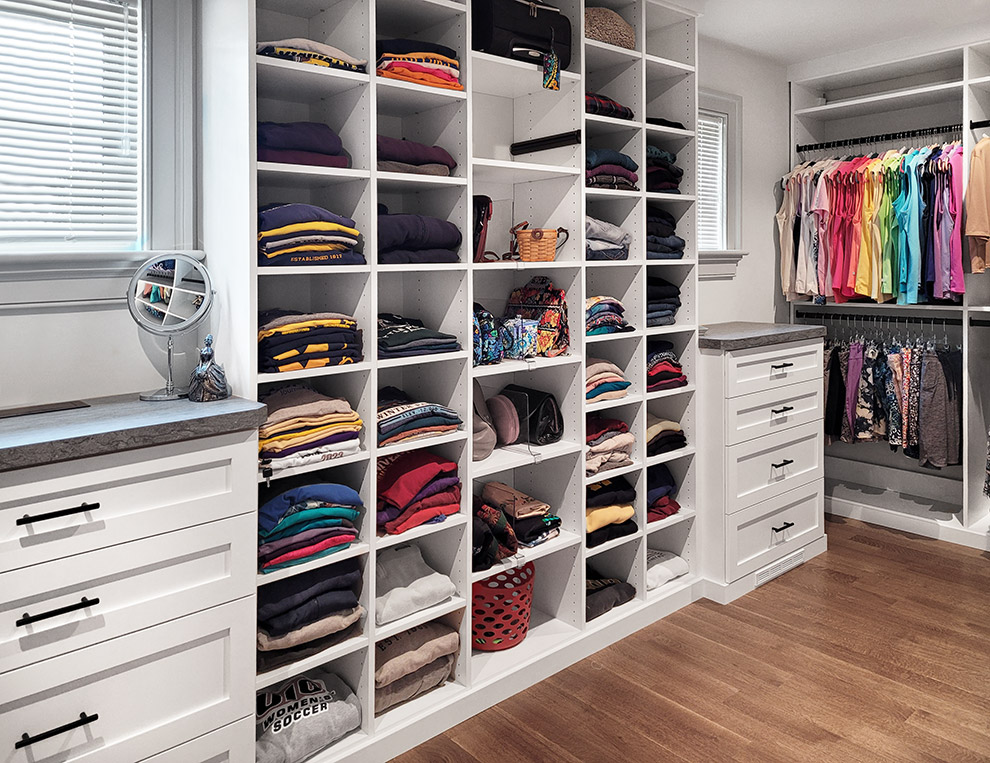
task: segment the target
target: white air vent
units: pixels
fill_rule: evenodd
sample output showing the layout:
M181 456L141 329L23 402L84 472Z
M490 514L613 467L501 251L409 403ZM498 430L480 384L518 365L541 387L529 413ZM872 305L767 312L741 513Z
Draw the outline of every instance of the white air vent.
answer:
M758 587L796 567L804 562L804 548L760 570L755 573L755 586Z

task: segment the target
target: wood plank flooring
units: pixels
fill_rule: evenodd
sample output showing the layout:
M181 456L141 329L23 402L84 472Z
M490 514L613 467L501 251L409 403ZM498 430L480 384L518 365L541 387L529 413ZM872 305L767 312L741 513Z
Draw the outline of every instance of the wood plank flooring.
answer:
M827 520L828 552L727 606L701 600L484 712L395 760L399 763L471 763L665 761L842 761L943 761L954 763L990 760L990 554L838 517Z

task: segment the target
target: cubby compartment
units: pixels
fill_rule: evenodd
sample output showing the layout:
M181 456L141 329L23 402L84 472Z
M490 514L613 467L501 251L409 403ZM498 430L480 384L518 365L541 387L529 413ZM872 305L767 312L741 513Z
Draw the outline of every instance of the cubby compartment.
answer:
M613 578L627 583L635 589L635 596L627 602L615 605L607 611L587 620L587 627L592 628L601 627L624 617L624 610L634 607L645 598L645 540L641 532L635 535L627 536L620 545L611 546L589 558L587 562L586 575L604 578Z
M586 63L586 69L590 70L595 68L596 56L604 57L605 54L594 49L605 49L616 55L638 56L643 49L642 12L642 0L594 0L593 7L607 8L619 15L623 20L632 27L635 36L634 45L631 49L600 41L588 36L585 29Z
M641 330L645 327L646 309L644 284L640 269L635 268L589 268L586 272L586 294L588 299L599 296L612 297L621 302L625 310L623 316L628 324L634 328L636 332L590 335L586 337L590 352L596 351L599 345L604 342L611 343L616 340L625 339L632 341L637 339Z
M560 648L562 643L578 636L583 622L583 580L580 570L581 559L578 546L571 546L534 560L533 600L528 631L524 641L510 648L496 652L473 651L471 659L472 688L478 688L497 680L513 669L538 662L540 658ZM472 616L478 615L472 606Z
M693 74L671 74L661 77L647 77L646 86L646 105L645 116L651 118L659 118L682 124L685 130L691 131L695 130L696 98L697 94Z
M315 122L328 125L340 136L344 153L350 157L349 169L368 170L372 165L373 157L371 136L368 129L374 107L370 87L358 86L330 93L322 92L315 94L305 89L280 86L277 80L269 87L265 86L259 88L257 103L257 115L259 122L265 121L282 123L301 122ZM259 171L280 169L286 171L292 168L304 168L309 174L349 176L338 168L268 162L259 162ZM268 81L263 76L261 83Z
M645 49L647 60L651 57L684 65L693 68L696 62L696 44L695 17L688 12L663 6L650 0L646 0L646 24Z
M670 214L675 220L675 229L674 233L685 241L684 255L682 259L690 262L695 260L697 256L696 216L694 204L689 203L690 197L679 199L675 196L662 201L656 200L648 200L656 194L647 194L646 217L650 217L653 209L661 209ZM677 265L681 260L659 259L650 259L647 252L648 265ZM662 276L663 271L656 271Z
M409 214L426 216L448 221L457 227L461 234L461 244L457 249L461 264L471 260L471 250L470 205L465 185L450 186L434 184L428 176L409 175L399 176L388 173L381 173L378 180L378 202L386 207L390 214ZM461 267L455 263L410 263L406 264L379 264L379 271L409 272L418 270L425 271L436 271Z
M679 180L678 191L680 195L692 197L696 194L697 186L696 168L693 153L693 143L687 142L677 145L677 141L665 140L661 137L648 132L646 139L646 143L662 150L666 150L678 157L673 164L684 172ZM647 177L648 167L645 162L640 174L643 189L647 190ZM669 194L673 191L659 191L658 193ZM694 218L691 214L686 216Z
M372 302L370 294L371 277L368 272L334 272L328 267L319 273L295 273L293 268L282 268L286 271L281 278L266 278L259 282L258 293L259 312L274 309L283 309L309 313L337 312L354 317L362 334L364 358L368 361L374 357L374 328L376 317L372 312Z
M394 97L396 93L406 93L406 91L381 86L381 81L377 89L378 133L395 139L413 141L430 146L438 146L446 150L458 165L450 172L451 177L466 179L470 154L467 131L467 106L465 100L445 98L438 101L424 97L418 92L409 94L403 98ZM446 176L416 175L412 177L422 182L444 182ZM399 179L392 177L393 173L387 172L379 176L381 183Z
M334 46L356 58L369 60L367 67L369 73L374 67L374 51L369 49L370 37L370 4L363 0L258 0L256 7L257 38L259 42L274 41L298 37ZM306 64L316 70L325 68Z
M633 464L617 468L607 468L585 477L585 485L592 484L615 474L625 474L641 468L645 458L645 450L643 440L643 434L645 430L645 409L642 402L635 400L618 407L602 411L589 412L585 415L589 422L592 418L613 419L627 423L629 433L635 437L635 443L629 456Z
M404 366L380 369L378 376L379 389L392 386L406 392L413 401L439 404L451 408L457 412L462 422L457 431L424 436L387 445L379 445L379 455L430 447L437 443L463 440L469 435L470 429L464 422L470 422L468 407L468 391L460 364L455 363L423 367L417 366ZM377 442L377 429L374 435Z
M588 260L587 265L589 274L592 268L641 265L645 257L645 217L643 200L635 195L631 195L625 198L611 197L588 197L586 201L586 215L617 226L632 236L632 240L629 246L628 258L624 260Z
M661 521L647 523L647 531L652 532L657 529L675 524L695 515L697 509L696 492L696 472L695 455L693 450L683 455L676 457L664 463L677 486L676 499L681 508L677 513ZM649 469L646 470L647 480L649 475ZM648 468L658 468L654 466ZM646 493L644 489L644 498Z
M647 464L666 462L694 451L697 445L697 426L696 401L693 395L680 395L648 401L648 412L662 420L667 420L679 423L686 439L686 447L647 457ZM648 443L644 442L644 453Z
M648 535L646 540L647 550L664 551L672 553L684 560L688 566L688 572L680 576L664 582L651 590L647 588L649 572L649 556L645 565L644 578L644 587L647 600L661 598L684 586L693 584L698 566L696 555L697 532L692 515L682 521L651 530L647 529Z
M675 323L671 325L647 327L645 319L643 323L648 336L669 334L675 332L690 330L694 328L697 308L697 283L692 265L669 266L655 267L651 264L647 269L648 277L659 277L679 287L681 304L674 317ZM648 296L643 299L648 304L649 300Z
M644 339L634 342L619 342L597 343L588 347L586 351L587 357L586 362L589 366L594 358L611 362L621 369L626 380L630 382L626 397L597 403L586 401L588 410L598 410L602 408L611 408L641 397L645 390L645 366Z
M673 347L672 351L676 354L681 365L683 373L687 379L687 385L682 387L651 392L647 392L647 399L654 399L688 393L694 389L696 381L697 353L697 343L693 329L646 337L646 357L657 343L662 341L669 342Z
M990 42L986 42L979 44L969 46L967 50L968 64L968 76L970 80L988 78L990 78Z
M422 321L425 327L455 336L461 347L458 353L427 354L379 361L381 367L416 364L429 362L460 361L471 347L472 339L470 331L469 310L466 273L462 271L439 271L435 272L379 272L378 277L378 307L380 313L390 313Z

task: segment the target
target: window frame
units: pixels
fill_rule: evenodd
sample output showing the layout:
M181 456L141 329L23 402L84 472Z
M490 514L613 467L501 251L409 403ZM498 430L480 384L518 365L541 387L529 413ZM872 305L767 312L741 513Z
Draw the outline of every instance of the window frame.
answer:
M194 0L143 0L145 149L144 154L144 249L128 251L84 250L65 252L33 248L0 252L0 305L107 300L121 278L128 277L136 265L160 252L195 249L197 220L196 131L197 116L194 11ZM113 284L99 282L109 278Z
M713 251L722 252L739 252L741 245L741 123L742 101L741 97L716 91L699 90L699 114L705 110L726 116L724 198L725 224L725 248L715 250L703 250L699 248L699 252Z

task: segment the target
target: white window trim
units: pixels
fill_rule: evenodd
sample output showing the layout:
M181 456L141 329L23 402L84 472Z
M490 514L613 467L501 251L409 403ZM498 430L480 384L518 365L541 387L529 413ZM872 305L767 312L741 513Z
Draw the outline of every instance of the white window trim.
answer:
M727 114L726 139L726 248L719 253L739 252L741 244L741 177L742 101L741 97L716 91L699 90L699 108Z
M197 114L194 21L193 0L145 0L147 46L146 91L149 96L147 105L146 204L149 250L127 252L0 252L0 305L21 305L42 302L55 305L106 300L123 278L124 285L136 265L158 252L194 249L196 238L196 212L198 205L196 186L196 124Z

